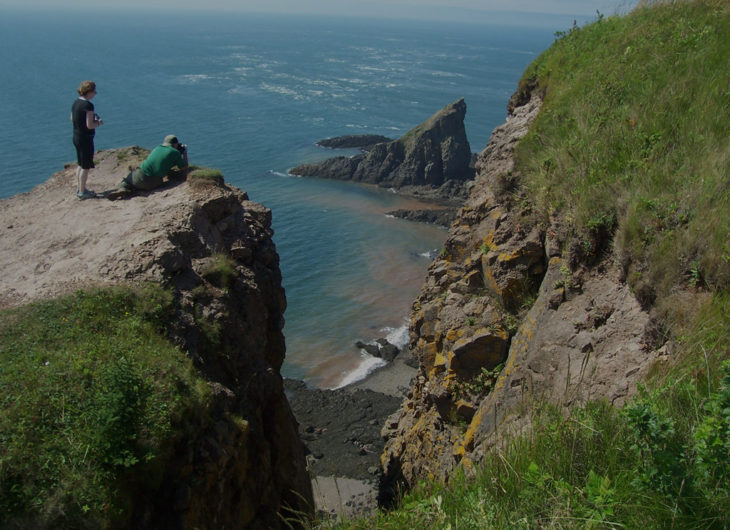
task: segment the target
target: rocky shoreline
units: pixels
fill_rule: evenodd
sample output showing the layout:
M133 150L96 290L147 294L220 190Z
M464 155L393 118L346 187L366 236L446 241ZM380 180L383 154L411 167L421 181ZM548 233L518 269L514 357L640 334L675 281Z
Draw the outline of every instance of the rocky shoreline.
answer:
M432 224L448 228L457 217L458 213L458 208L444 208L442 209L419 209L415 210L401 209L389 212L386 214L397 218L415 222L419 222L423 223Z
M284 385L286 394L299 425L299 434L305 445L317 512L320 518L349 517L373 513L385 498L381 491L382 473L380 458L385 444L381 432L388 417L398 410L417 371L412 365L410 353L403 352L385 366L377 370L364 379L340 389L326 390L309 387L301 381L286 378Z

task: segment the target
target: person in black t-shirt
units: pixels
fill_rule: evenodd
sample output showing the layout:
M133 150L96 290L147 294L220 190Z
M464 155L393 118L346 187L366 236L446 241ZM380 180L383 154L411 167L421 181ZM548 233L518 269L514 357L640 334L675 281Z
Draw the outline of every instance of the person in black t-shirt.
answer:
M77 154L77 161L79 166L77 170L77 196L80 200L97 197L93 191L86 188L89 170L94 167L93 157L94 153L94 141L95 129L102 125L103 121L94 111L94 106L91 100L96 94L96 84L92 81L83 81L77 90L79 96L72 105L71 120L73 124L73 141Z

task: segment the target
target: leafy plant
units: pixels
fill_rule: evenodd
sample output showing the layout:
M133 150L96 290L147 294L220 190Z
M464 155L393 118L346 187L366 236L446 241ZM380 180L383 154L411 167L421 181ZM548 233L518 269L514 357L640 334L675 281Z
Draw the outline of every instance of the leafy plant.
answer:
M490 392L497 378L503 367L503 363L490 370L485 367L481 368L480 373L469 380L453 380L448 386L447 391L457 400L463 399L468 400L479 396L483 396Z

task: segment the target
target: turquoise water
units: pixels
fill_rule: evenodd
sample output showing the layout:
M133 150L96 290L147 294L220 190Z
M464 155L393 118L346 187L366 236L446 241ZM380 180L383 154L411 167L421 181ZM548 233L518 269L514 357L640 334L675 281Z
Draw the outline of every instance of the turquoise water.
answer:
M0 198L27 191L74 159L69 114L76 88L82 79L93 79L99 87L94 103L105 124L97 133L98 150L134 144L152 148L171 132L188 144L191 162L222 169L227 181L247 191L252 199L272 208L276 241L288 302L286 317L287 358L283 373L323 387L334 387L364 375L378 363L355 349L354 342L388 335L394 342L406 342L405 321L434 252L441 248L446 230L386 217L386 211L415 205L391 192L353 184L292 177L286 173L291 166L336 154L315 145L318 139L346 134L380 134L397 138L450 102L465 97L467 104L466 130L474 152L485 147L492 129L505 119L505 106L527 64L552 42L552 29L319 17L181 14L146 17L125 13L4 11L0 17L0 95L4 104L0 105Z

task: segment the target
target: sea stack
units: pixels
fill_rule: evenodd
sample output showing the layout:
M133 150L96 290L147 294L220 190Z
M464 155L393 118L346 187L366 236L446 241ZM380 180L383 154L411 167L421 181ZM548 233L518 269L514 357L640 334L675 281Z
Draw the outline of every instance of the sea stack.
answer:
M300 165L290 170L293 175L312 176L374 184L383 187L399 189L415 187L439 188L448 183L463 183L471 180L475 174L471 162L472 156L464 125L466 104L463 98L442 109L421 124L412 129L398 140L376 144L368 153L349 157L342 156L328 159L320 163Z

